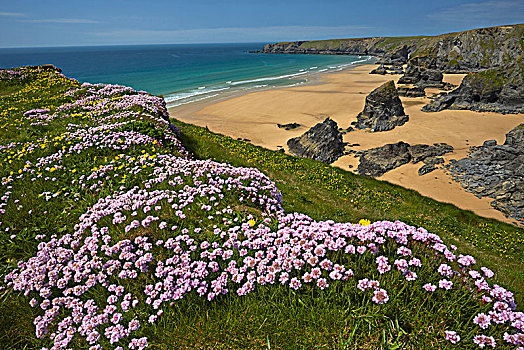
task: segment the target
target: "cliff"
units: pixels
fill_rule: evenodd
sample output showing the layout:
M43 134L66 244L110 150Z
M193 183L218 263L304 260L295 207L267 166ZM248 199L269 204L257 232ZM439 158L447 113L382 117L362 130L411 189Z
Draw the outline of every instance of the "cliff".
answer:
M510 63L524 53L524 24L513 25L476 29L434 36L392 37L379 37L329 40L284 42L265 45L260 52L265 53L332 54L372 55L381 58L384 63L405 63L412 57L430 57L434 64L436 69L446 72L465 72L478 71Z

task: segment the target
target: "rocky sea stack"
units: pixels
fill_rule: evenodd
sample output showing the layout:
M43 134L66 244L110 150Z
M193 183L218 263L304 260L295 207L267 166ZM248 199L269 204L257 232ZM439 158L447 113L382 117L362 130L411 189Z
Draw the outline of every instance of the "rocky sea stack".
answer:
M398 79L398 84L413 84L421 88L431 87L440 88L444 87L442 72L436 68L436 60L427 56L421 56L409 60L405 74Z
M410 119L405 113L396 88L394 82L395 81L389 81L373 91L367 96L364 109L357 117L357 121L354 126L361 129L370 128L372 132L392 130L395 126L400 126L406 123Z
M520 56L516 61L508 65L495 68L476 73L471 73L466 76L459 87L447 94L441 96L437 98L429 104L423 107L423 111L430 112L440 111L444 109L466 109L480 111L490 111L504 114L513 113L524 113L524 56Z
M345 144L342 139L342 134L339 130L337 123L328 117L322 122L317 124L301 136L288 140L287 144L291 153L297 156L314 159L326 163L331 163L333 162L343 155Z

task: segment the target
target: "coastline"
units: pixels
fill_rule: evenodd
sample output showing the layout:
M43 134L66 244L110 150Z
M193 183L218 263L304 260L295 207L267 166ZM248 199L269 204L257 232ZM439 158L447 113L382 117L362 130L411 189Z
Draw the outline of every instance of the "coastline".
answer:
M291 74L289 78L291 80L296 79L296 76L303 81L288 85L269 85L257 86L241 89L243 88L225 90L211 96L186 102L180 104L170 105L171 102L167 102L168 111L187 117L199 111L207 106L253 93L291 88L305 86L312 86L322 84L324 77L331 74L335 74L349 70L362 65L375 65L377 58L372 56L362 56L367 58L353 62L337 68L333 69L318 71L309 71L302 75L295 74Z
M207 101L201 101L169 109L171 116L184 122L207 127L212 131L236 138L245 139L256 145L275 150L282 147L287 151L286 140L300 135L317 123L329 116L342 128L347 128L363 108L366 96L374 89L389 80L397 81L400 75L370 75L369 71L378 66L374 64L359 64L337 72L327 72L319 75L317 79L298 86L269 89L262 91L247 91L235 96L225 96ZM445 161L466 157L469 147L481 145L485 140L494 139L500 144L504 142L505 134L515 126L524 122L524 114L507 115L485 112L447 110L433 113L421 112L420 108L431 100L427 97L409 98L401 97L406 113L410 118L409 122L388 132L369 133L361 129L344 134L344 141L352 145L351 149L358 151L402 141L412 144L445 142L453 146L455 151L444 156ZM481 216L492 218L509 223L515 222L491 207L489 198L479 198L466 191L440 168L424 176L417 175L420 165L410 163L393 170L378 178L416 191L436 200L453 204L462 209L470 210ZM355 172L359 160L352 155L345 155L331 165ZM465 74L444 74L444 81L459 85ZM277 124L296 123L302 124L299 128L292 130L278 129ZM438 89L425 89L428 95L438 92Z

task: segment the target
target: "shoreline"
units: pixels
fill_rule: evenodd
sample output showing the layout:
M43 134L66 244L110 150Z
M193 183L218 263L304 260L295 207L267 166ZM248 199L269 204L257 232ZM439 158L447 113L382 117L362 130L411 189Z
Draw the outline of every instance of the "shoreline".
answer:
M184 106L189 105L197 105L201 103L221 101L225 99L232 98L246 94L263 91L315 84L320 80L323 75L335 73L361 65L374 64L378 58L368 55L358 55L359 59L349 63L339 64L318 70L311 70L319 67L312 67L308 70L303 69L277 76L261 77L238 81L228 81L223 88L222 84L215 85L215 90L211 90L200 94L196 94L173 100L169 100L170 96L179 94L182 92L174 92L166 93L164 99L166 99L168 109L172 108L184 110ZM242 86L247 83L253 83L258 85L244 87ZM207 85L198 87L198 90L207 88ZM284 83L287 79L290 83ZM356 55L344 55L347 56L358 56Z
M167 105L168 110L172 118L183 120L177 117L189 118L196 113L209 106L225 101L251 94L261 92L283 90L297 87L310 86L314 86L325 83L322 80L327 76L340 73L354 69L360 66L377 66L375 63L377 57L369 56L369 59L355 63L351 63L344 67L327 71L320 72L316 71L309 72L302 77L306 80L292 85L274 86L256 87L248 89L240 89L229 91L225 91L211 97L188 102L175 106L169 106L169 102Z
M181 121L201 126L236 139L246 139L253 144L273 150L283 149L288 153L287 140L300 135L328 116L337 122L340 128L348 128L363 108L366 96L374 89L389 80L397 81L400 75L370 75L369 71L375 68L377 64L359 64L337 72L325 72L312 82L291 87L282 87L258 91L248 91L237 96L224 96L219 100L207 101L183 108L169 108L170 115ZM404 108L410 119L405 125L386 132L371 133L364 130L355 130L343 135L344 142L352 145L351 150L359 151L401 141L411 144L428 144L444 142L454 146L454 152L444 156L446 163L451 159L466 158L469 147L481 145L485 140L494 139L500 144L504 143L506 133L514 127L524 122L524 114L504 115L488 112L446 110L432 113L424 113L419 109L430 101L427 96L414 98L401 97ZM467 192L441 168L422 176L418 176L418 168L422 165L409 163L391 171L378 178L416 191L423 195L439 201L453 204L462 209L470 210L481 216L492 218L514 225L515 220L506 218L501 212L491 207L490 203L493 199L485 197L479 199L474 194ZM344 155L330 165L355 172L360 160L352 155ZM458 85L466 74L444 74L444 81ZM301 127L291 130L277 128L277 124L300 123ZM441 90L426 88L429 96Z

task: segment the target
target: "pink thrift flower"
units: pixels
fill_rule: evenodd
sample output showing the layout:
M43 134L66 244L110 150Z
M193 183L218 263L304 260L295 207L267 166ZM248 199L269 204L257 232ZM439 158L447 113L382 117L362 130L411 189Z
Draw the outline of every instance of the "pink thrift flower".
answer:
M319 278L317 281L317 286L322 290L328 287L329 285L326 280L325 278Z
M487 278L492 278L494 275L493 271L488 268L484 267L481 267L482 272L484 273Z
M491 323L491 317L483 313L480 313L476 315L473 321L476 324L481 328L483 329L487 329Z
M423 288L424 289L429 292L434 292L437 288L438 287L432 284L428 283L424 285Z
M298 278L294 277L290 280L290 287L295 290L298 290L302 285L302 284Z
M374 295L373 296L372 301L378 304L382 304L386 303L389 299L389 297L386 290L382 289L379 289L374 291Z
M448 280L444 279L439 281L439 288L445 289L448 290L452 289L453 284L454 283Z
M457 344L460 340L461 339L459 335L454 331L445 331L445 336L446 340L447 340L453 344Z
M473 340L473 342L479 346L480 348L484 348L487 345L489 345L495 349L496 343L494 338L490 336L490 337L483 335L476 335Z

